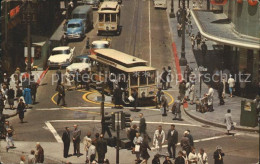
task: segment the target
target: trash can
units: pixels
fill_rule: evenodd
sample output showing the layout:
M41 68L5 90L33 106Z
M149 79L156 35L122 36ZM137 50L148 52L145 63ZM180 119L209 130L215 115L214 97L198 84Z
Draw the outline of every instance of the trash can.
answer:
M257 120L257 116L256 103L252 101L246 100L242 100L241 103L241 109L240 124L241 126L256 127L258 125Z

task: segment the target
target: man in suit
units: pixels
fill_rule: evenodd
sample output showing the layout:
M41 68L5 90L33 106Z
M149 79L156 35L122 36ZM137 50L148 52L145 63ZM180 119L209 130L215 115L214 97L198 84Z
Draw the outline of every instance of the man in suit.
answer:
M77 155L78 158L80 155L80 139L81 131L82 130L78 129L78 125L76 123L74 126L74 131L72 132L73 138L74 153L73 155Z
M103 138L103 134L101 134L99 139L97 141L97 148L96 148L98 155L98 163L104 163L105 155L107 152L107 143Z
M63 104L60 106L62 106L66 105L65 100L65 88L62 82L61 85L60 83L57 87L58 95L57 105L59 106L61 99L62 101Z
M70 132L68 127L65 127L65 131L63 133L62 138L64 145L64 158L67 158L68 156L69 149L70 145Z
M179 131L175 130L175 125L173 124L172 123L171 128L168 132L167 136L166 137L166 141L168 141L168 150L170 158L171 158L175 159L176 155L176 145L178 142L178 132Z
M140 118L139 131L141 135L144 134L146 134L146 121L144 117L143 118L143 113L140 113L139 116Z

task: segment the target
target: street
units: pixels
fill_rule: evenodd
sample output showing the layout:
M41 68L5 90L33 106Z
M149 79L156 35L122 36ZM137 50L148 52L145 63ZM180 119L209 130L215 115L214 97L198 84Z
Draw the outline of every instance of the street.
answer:
M259 132L235 130L231 132L236 135L226 135L226 128L222 128L197 121L189 116L182 110L182 117L183 121L173 120L174 116L171 112L172 105L176 100L179 95L178 73L174 54L172 44L176 44L178 54L180 57L180 52L182 40L177 37L176 24L176 18L168 18L170 10L170 0L168 0L168 6L167 10L153 8L153 1L147 0L123 0L121 5L120 22L120 34L117 36L112 35L104 36L97 36L98 15L96 10L93 11L94 28L86 34L83 40L70 41L68 46L72 48L75 47L75 56L89 53L85 46L88 37L90 42L103 39L109 40L111 44L110 48L114 49L147 61L147 65L156 68L158 73L162 73L162 68L170 66L172 69L172 77L171 88L163 91L168 102L169 110L166 117L163 117L161 111L154 106L142 107L136 107L140 110L137 112L131 111L132 107L125 107L122 109L115 109L110 96L106 95L104 112L108 114L121 111L130 113L133 120L130 124L139 126L139 114L143 113L146 120L147 128L147 134L153 139L154 132L160 124L166 135L172 124L175 124L178 135L178 142L176 152L176 158L181 149L180 141L185 131L189 130L194 140L194 145L197 154L202 147L208 155L208 164L214 163L213 155L218 145L222 147L222 151L226 154L223 158L225 164L246 164L257 163L259 160ZM27 155L31 149L35 149L35 143L40 142L45 150L45 155L50 163L54 161L60 162L85 163L85 152L81 141L81 151L82 155L78 158L75 156L63 158L62 135L66 126L73 130L73 125L76 123L81 131L81 140L91 131L92 137L97 133L101 133L101 101L96 100L102 95L93 88L87 91L83 88L76 89L73 85L70 91L65 91L66 106L57 106L57 102L58 94L56 90L57 82L52 82L56 75L56 67L48 70L46 74L38 87L36 103L29 109L25 113L24 123L20 123L18 116L8 119L16 131L13 137L16 147L8 152L18 154L23 152ZM134 154L129 150L122 149L119 156L120 164L134 164L136 158ZM192 58L198 58L198 54L191 49L191 44L190 39L186 36L186 55L191 65L197 61ZM5 164L4 160L14 162L14 157L19 163L19 157L6 156L5 148L6 144L4 140L1 140L1 149L0 153L1 159ZM109 147L106 157L112 164L116 163L116 155L114 147ZM223 125L224 123L224 115L228 107L216 108L223 116L212 116L218 118ZM151 156L148 162L150 164L156 152L153 143L148 142L152 150L148 152ZM168 155L167 148L167 141L163 145L162 155ZM127 138L126 130L120 130L120 139ZM73 154L73 146L71 142L69 153ZM177 11L178 1L174 2L176 11ZM196 105L189 105L188 109L193 109ZM203 85L203 91L207 92L208 88ZM111 131L113 136L116 136L116 131ZM211 61L207 63L209 66L215 61ZM198 29L194 23L194 31ZM165 158L160 158L161 164ZM162 83L158 82L158 86L160 87ZM64 68L61 73L66 73ZM208 47L210 47L211 42L209 41ZM198 89L198 84L196 84L195 88ZM104 138L108 138L107 133ZM181 67L182 71L185 67ZM199 94L197 90L195 94ZM210 122L215 120L207 120Z

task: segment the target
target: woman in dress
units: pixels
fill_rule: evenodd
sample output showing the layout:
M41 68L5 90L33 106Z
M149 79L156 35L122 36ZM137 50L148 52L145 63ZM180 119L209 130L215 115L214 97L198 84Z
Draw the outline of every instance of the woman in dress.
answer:
M195 92L195 87L194 83L191 83L190 92L189 96L190 100L190 104L193 105L194 104Z
M140 153L141 155L140 148L141 143L142 145L143 139L140 135L140 133L136 133L136 137L134 138L133 142L135 146L134 151L136 155L136 159L137 157L136 161L139 162L140 160Z
M141 145L141 149L140 147L141 151L141 157L143 158L143 162L142 160L141 164L147 164L147 162L150 157L150 156L148 152L148 148L151 152L151 149L148 143L148 135L146 134L144 134L144 139Z
M230 135L229 131L230 132L232 130L233 124L232 118L231 111L232 110L228 109L226 115L225 113L225 118L224 122L226 123L227 131L227 135Z
M25 105L27 109L29 106L29 104L32 104L31 89L27 88L26 87L23 91L23 95L25 102L26 105Z
M19 120L20 118L21 123L23 123L25 108L25 105L22 98L21 100L20 98L20 101L17 107L17 111L19 115Z

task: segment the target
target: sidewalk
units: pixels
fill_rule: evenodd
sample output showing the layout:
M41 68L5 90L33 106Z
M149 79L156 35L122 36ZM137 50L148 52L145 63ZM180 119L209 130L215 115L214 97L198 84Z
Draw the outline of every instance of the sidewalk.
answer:
M231 109L231 112L233 121L237 123L236 128L237 130L252 131L259 131L258 127L253 128L249 127L244 127L240 126L241 105L241 101L243 98L236 96L232 98L228 97L230 95L226 93L225 105L221 106L218 106L219 101L218 97L217 90L214 90L214 101L213 105L214 109L214 112L208 112L204 113L196 112L196 105L189 105L185 112L189 116L198 121L202 122L207 125L211 125L226 128L224 121L224 116L227 111L227 109ZM208 40L206 43L208 47L208 53L206 57L206 63L202 63L201 51L196 49L192 50L191 43L189 36L186 33L185 42L185 46L186 58L189 65L195 71L193 71L197 76L201 73L195 69L202 65L208 68L208 71L212 71L219 63L219 59L218 53L214 51L213 46L217 44L217 43ZM177 18L169 18L169 24L172 33L173 41L176 45L176 49L179 59L181 55L181 46L182 38L177 36ZM193 30L192 32L195 36L199 30L197 28L193 18L190 18L193 26ZM208 87L203 81L202 86L201 95L202 95L208 92ZM199 81L195 85L195 97L199 97ZM176 0L174 4L175 13L177 12L178 4ZM171 3L169 0L167 12L170 13L170 7ZM182 75L186 66L182 66L180 67ZM178 68L178 62L177 64ZM174 51L174 46L173 49ZM169 13L168 16L169 17Z

